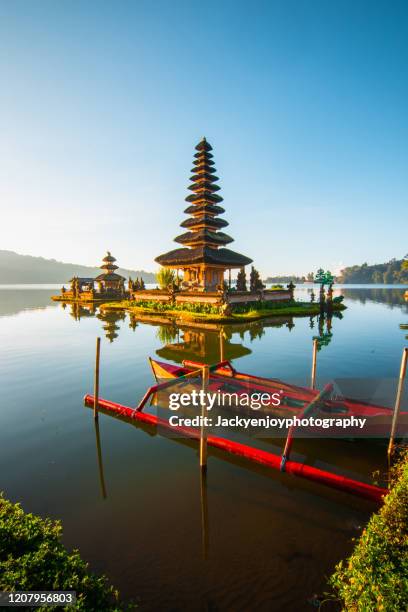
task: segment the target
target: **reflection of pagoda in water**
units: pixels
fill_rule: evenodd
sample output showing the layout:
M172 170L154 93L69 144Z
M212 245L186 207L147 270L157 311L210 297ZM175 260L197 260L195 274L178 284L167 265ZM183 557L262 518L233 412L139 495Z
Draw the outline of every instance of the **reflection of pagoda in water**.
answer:
M77 302L71 302L69 305L69 315L79 322L83 318L95 317L104 323L102 327L105 333L106 338L112 343L118 336L118 332L121 326L117 325L118 321L123 321L126 317L125 312L119 311L101 311L97 313L97 307L93 304L84 304ZM62 307L65 311L67 307L67 303L62 303Z
M155 353L163 359L180 363L184 360L190 360L201 361L207 363L214 363L220 360L220 354L223 353L223 359L233 360L247 355L252 352L249 348L245 347L240 343L235 343L231 342L231 331L215 325L213 330L203 329L194 329L172 326L160 326L157 336L165 345Z
M250 342L261 338L265 332L265 328L274 327L286 327L290 331L294 326L293 317L275 317L231 326L212 323L203 324L193 323L178 325L163 317L158 328L157 337L164 346L156 351L157 355L163 359L180 363L184 360L198 361L208 363L215 363L221 360L234 360L252 353L251 349L244 346L246 334ZM242 342L232 342L232 337L235 333ZM154 324L151 317L147 323ZM156 322L159 317L155 317Z
M73 317L76 321L80 321L81 318L94 317L96 313L96 309L95 305L91 304L86 305L76 302L69 303L70 311L69 313L71 317ZM62 306L64 310L67 304L63 302Z
M112 343L114 339L118 337L118 333L116 333L120 330L120 326L116 324L119 321L123 321L126 317L126 313L119 311L109 311L107 312L101 312L96 315L98 319L104 322L103 329L105 333L106 338Z

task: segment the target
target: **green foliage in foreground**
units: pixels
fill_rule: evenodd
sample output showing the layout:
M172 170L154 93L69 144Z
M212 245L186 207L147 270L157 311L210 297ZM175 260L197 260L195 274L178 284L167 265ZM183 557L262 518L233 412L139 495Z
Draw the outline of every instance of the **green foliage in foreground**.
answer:
M391 490L379 512L373 515L358 541L353 553L346 563L341 562L336 568L334 575L330 578L330 583L341 601L343 610L357 612L400 612L408 609L408 451L395 468Z
M68 610L83 610L88 612L97 611L115 611L124 610L123 606L119 607L118 594L113 587L109 586L105 577L92 574L76 550L69 553L61 542L62 529L60 523L23 512L19 504L14 504L6 500L0 492L0 590L12 591L19 590L71 590L77 592L77 604ZM61 610L61 608L40 606L34 609L40 611Z

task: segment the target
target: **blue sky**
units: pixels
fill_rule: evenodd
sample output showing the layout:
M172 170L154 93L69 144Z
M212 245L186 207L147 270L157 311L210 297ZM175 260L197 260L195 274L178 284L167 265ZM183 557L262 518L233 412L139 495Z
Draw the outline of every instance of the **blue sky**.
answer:
M335 271L343 265L380 262L407 254L408 166L408 6L407 2L227 1L39 1L1 0L0 5L0 71L3 91L0 100L0 200L1 204L0 249L94 265L109 248L122 266L155 270L154 256L177 246L172 241L180 230L194 146L204 134L214 147L215 160L234 249L253 258L263 274L305 273L321 266Z

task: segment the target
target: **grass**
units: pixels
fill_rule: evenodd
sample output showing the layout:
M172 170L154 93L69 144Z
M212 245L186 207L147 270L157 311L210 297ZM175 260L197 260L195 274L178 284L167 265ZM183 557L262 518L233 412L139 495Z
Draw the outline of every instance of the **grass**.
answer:
M373 515L356 544L354 551L347 561L339 563L329 583L340 601L344 611L355 612L400 612L408 609L408 449L394 469L391 490L379 512Z
M92 612L108 611L114 612L126 609L119 601L119 596L116 590L108 584L106 577L91 573L86 562L82 560L77 550L69 552L61 542L62 528L59 522L25 513L19 504L12 503L0 493L0 590L8 591L25 590L56 590L77 591L77 604L68 609ZM41 606L34 609L46 612L62 608Z
M229 323L251 321L274 316L310 316L320 314L320 308L319 304L307 302L277 303L272 307L266 307L260 308L252 307L246 312L234 312L230 315L225 315L214 312L196 312L186 309L180 308L176 309L168 305L161 305L159 309L151 306L135 306L133 302L127 300L120 302L105 303L102 307L103 310L121 310L125 309L134 314L166 315L183 320L199 322L218 322ZM333 303L333 311L339 311L347 308L342 304Z

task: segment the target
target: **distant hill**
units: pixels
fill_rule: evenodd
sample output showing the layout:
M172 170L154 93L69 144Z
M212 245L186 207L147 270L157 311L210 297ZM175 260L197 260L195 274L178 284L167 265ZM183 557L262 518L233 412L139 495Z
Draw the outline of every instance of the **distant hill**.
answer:
M53 259L48 259L18 254L14 252L5 250L0 250L0 284L27 283L67 283L74 276L91 277L96 276L102 272L98 267L92 267L60 262ZM119 268L117 272L125 277L131 276L133 279L141 276L146 283L155 283L155 274L141 270L129 270Z
M393 259L388 262L380 264L368 265L366 262L361 265L357 265L344 268L336 280L341 283L349 284L404 284L408 283L408 261L407 257L401 260Z

